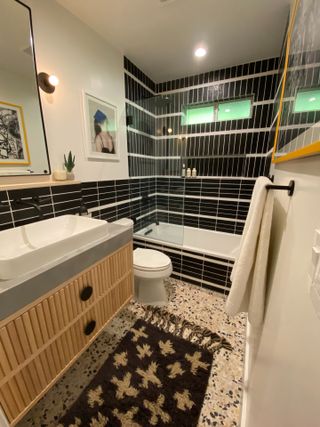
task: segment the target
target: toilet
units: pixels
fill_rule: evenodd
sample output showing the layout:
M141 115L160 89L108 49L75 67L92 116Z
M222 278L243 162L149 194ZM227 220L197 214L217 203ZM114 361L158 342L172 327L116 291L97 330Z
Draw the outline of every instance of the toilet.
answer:
M172 272L172 264L170 258L162 252L153 249L137 248L133 251L134 282L135 284L135 298L139 303L143 304L159 306L165 305L168 301L167 293L165 287L164 280L170 276ZM127 227L133 228L133 221L129 218L124 218L113 222L115 224Z

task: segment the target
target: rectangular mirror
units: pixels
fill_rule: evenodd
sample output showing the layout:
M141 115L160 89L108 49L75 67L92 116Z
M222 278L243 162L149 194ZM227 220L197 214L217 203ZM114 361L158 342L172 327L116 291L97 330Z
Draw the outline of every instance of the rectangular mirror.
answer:
M318 28L318 24L320 20L320 0L296 0L293 7L288 28L284 70L282 82L277 124L275 135L273 158L274 163L282 162L312 155L320 154L320 34Z
M0 176L25 175L41 175L50 174L50 168L37 79L37 75L34 50L32 29L31 12L29 8L18 0L1 0L0 13Z

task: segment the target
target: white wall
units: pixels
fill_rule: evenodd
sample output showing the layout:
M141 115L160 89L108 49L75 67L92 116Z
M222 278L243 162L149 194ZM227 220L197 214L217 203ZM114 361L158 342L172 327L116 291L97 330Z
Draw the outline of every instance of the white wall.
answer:
M242 427L316 427L320 425L320 320L316 315L309 296L309 282L308 273L311 261L311 253L315 228L320 228L320 156L288 162L275 168L275 182L285 185L293 178L296 183L296 191L290 199L285 192L276 192L275 208L271 241L271 272L269 282L269 295L265 321L255 363L253 367L247 392L248 404Z
M35 44L38 72L42 71L55 74L60 78L60 83L53 95L42 94L45 124L48 142L50 160L52 169L61 168L63 160L63 154L71 150L76 154L76 166L75 171L76 179L84 181L95 180L128 178L126 133L125 124L125 103L123 61L123 55L111 47L99 36L54 1L50 0L26 0L32 10ZM89 91L99 97L117 106L119 124L120 162L90 161L86 159L84 149L84 138L81 90Z

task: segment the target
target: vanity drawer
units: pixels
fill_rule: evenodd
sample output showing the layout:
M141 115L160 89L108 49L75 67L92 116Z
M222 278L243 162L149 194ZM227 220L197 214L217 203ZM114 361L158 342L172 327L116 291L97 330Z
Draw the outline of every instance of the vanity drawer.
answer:
M96 307L93 307L77 321L64 331L42 351L35 353L33 359L22 365L17 365L17 360L9 359L4 366L7 377L5 381L0 382L0 397L3 408L10 422L14 421L21 413L26 411L37 400L45 393L61 374L72 364L79 354L82 351L89 345L103 326L99 321Z
M57 288L54 292L47 294L25 309L1 322L0 327L0 403L11 425L15 424L42 396L77 358L119 310L132 298L133 290L132 244L130 243ZM85 289L84 301L81 297ZM86 289L91 286L90 292Z
M89 269L78 275L66 284L62 285L58 291L51 293L17 316L13 316L8 322L4 321L0 329L0 355L6 353L20 364L29 358L51 340L64 328L96 302L102 295L106 295L128 272L132 271L132 249L130 244L99 262ZM0 381L3 374L1 369L2 357L0 357Z

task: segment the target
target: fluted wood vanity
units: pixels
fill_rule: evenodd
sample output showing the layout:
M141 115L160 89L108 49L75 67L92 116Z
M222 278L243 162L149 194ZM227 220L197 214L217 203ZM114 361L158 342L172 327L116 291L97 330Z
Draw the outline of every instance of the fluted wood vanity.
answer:
M132 245L131 238L122 239L120 247L56 286L27 305L21 308L0 321L0 399L2 408L10 424L15 425L23 416L61 376L90 344L106 325L131 299L133 292ZM76 257L67 262L80 262ZM93 258L88 253L85 259ZM51 274L58 271L57 267ZM67 270L74 271L74 267ZM42 280L46 277L43 273Z

